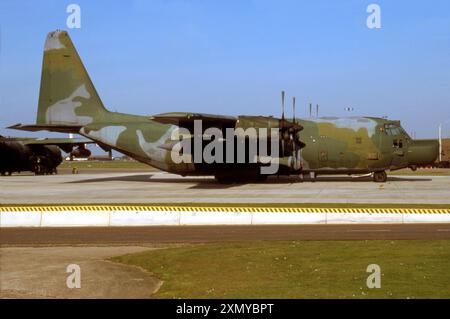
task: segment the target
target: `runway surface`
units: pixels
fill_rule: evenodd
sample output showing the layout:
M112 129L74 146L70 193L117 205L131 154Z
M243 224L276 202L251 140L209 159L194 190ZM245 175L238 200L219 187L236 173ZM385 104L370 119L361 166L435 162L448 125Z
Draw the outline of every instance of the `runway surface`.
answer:
M173 203L190 202L245 203L328 203L367 203L450 204L450 176L403 176L389 177L386 183L373 183L370 177L348 177L320 176L315 183L306 180L302 183L296 178L270 178L267 182L225 185L216 183L212 177L183 177L161 172L99 172L95 174L58 175L46 176L18 175L0 177L0 203L7 204L72 203Z
M177 227L163 226L141 227L108 227L100 228L96 227L82 228L3 228L0 233L0 242L2 246L89 245L124 245L168 243L189 243L235 241L258 240L365 240L424 239L450 239L450 224L378 224L376 225L281 225L259 226L187 226Z

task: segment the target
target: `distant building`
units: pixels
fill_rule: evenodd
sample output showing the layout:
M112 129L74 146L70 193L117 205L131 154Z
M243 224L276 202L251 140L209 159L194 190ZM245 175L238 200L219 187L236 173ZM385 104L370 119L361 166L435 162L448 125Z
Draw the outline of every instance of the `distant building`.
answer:
M136 160L128 156L124 155L120 157L116 157L116 159L124 161L128 161L137 162Z

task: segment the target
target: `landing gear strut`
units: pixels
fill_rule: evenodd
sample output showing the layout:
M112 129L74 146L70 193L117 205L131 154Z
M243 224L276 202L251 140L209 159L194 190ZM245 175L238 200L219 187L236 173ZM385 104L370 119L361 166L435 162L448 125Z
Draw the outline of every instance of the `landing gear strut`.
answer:
M387 181L387 175L385 171L378 171L373 173L373 180L374 182L383 183Z

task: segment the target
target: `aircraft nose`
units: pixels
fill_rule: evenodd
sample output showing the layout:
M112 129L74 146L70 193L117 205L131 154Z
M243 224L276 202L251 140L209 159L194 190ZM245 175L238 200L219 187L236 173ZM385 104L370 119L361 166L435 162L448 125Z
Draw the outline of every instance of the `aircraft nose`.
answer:
M438 140L432 139L426 140L413 140L412 144L409 146L408 153L408 160L409 166L422 166L429 165L433 164L436 160L439 154L439 144Z

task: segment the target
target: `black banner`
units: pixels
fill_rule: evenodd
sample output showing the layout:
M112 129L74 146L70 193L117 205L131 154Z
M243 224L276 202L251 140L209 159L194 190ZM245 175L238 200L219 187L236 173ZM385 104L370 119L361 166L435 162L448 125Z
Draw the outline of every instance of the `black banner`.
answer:
M201 299L189 300L185 299L177 300L158 300L153 299L149 300L0 300L1 314L19 315L30 310L37 314L62 318L67 315L83 317L97 315L103 318L107 315L111 315L129 318L139 313L141 318L272 318L301 318L320 317L326 315L337 315L354 316L360 318L389 315L394 311L401 311L403 317L410 314L414 315L444 312L450 304L449 300L300 300L264 300L260 299L254 300L239 299L235 300L205 300Z

